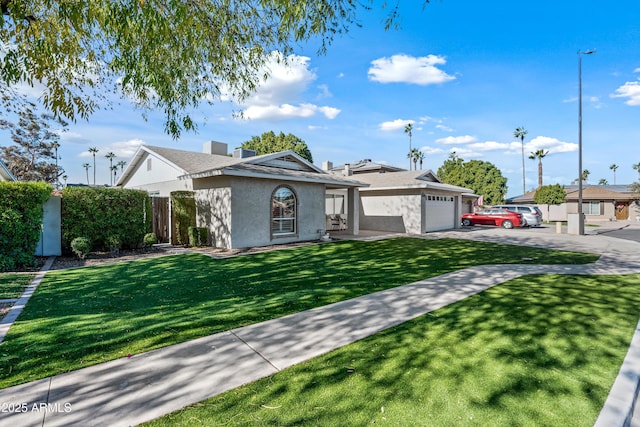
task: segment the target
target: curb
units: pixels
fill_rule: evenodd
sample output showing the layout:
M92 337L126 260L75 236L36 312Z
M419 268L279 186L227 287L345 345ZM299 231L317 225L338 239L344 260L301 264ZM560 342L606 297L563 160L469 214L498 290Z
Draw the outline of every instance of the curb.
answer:
M12 325L21 313L28 301L35 291L44 277L46 273L51 267L56 256L50 256L34 278L29 286L25 290L20 298L16 302L0 322L0 344L3 341Z

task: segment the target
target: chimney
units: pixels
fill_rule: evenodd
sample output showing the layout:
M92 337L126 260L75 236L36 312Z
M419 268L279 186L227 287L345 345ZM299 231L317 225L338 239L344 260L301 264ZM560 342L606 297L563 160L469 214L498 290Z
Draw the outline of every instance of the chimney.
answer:
M350 176L352 175L351 166L350 168L350 163L345 163L344 168L343 174L346 176Z
M322 169L325 171L330 171L332 168L333 170L333 163L330 161L324 161L322 164Z
M248 158L256 156L256 151L254 150L240 148L236 148L233 153L233 158L239 158L243 159L244 158Z
M213 141L208 141L203 144L203 153L207 154L216 155L227 156L227 151L228 147L226 143L219 142Z

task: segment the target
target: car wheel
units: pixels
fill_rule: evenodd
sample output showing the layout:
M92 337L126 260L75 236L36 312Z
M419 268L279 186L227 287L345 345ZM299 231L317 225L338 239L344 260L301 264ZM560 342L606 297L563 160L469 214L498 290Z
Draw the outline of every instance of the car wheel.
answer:
M462 221L462 225L465 226L470 226L471 224L471 220L467 219L463 219Z
M513 228L513 224L510 220L506 220L502 222L502 227L506 229L511 229Z

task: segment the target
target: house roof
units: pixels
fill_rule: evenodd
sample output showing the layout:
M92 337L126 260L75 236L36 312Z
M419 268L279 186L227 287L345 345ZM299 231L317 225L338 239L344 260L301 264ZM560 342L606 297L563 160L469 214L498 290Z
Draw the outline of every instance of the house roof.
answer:
M364 159L353 163L349 163L349 166L351 173L356 174L370 173L383 172L389 172L406 171L406 169L401 168L380 163L374 162L370 159ZM330 169L331 172L338 172L344 171L346 164L343 164Z
M583 200L633 200L637 198L633 193L629 185L583 185L583 192L582 196ZM532 190L522 195L511 198L507 200L510 203L535 203L534 198L536 190ZM564 200L571 201L577 201L579 197L579 190L578 185L564 185L566 195Z
M0 160L0 181L16 181L16 179L5 164Z
M364 188L360 190L361 192L375 190L389 190L419 188L447 191L472 194L474 192L470 189L443 183L439 179L430 169L426 171L408 171L377 173L368 173L358 175L356 179L364 183L369 184L369 188Z
M129 179L147 153L152 153L161 158L181 173L180 179L194 179L225 175L275 179L306 182L314 182L336 187L358 187L366 185L345 177L341 177L327 173L292 151L287 151L250 157L241 158L160 147L143 145L138 150L118 181L117 185L124 185Z

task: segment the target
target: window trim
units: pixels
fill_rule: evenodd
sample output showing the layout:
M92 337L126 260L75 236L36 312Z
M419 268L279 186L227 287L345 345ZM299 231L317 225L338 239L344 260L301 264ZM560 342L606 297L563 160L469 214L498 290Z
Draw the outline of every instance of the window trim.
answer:
M298 207L299 209L298 197L294 189L288 185L278 185L273 191L269 200L269 226L271 239L294 237L298 237ZM274 199L277 192L282 189L285 189L291 192L294 201L293 212L293 218L281 217L274 217ZM274 231L274 221L284 221L292 221L292 231Z

